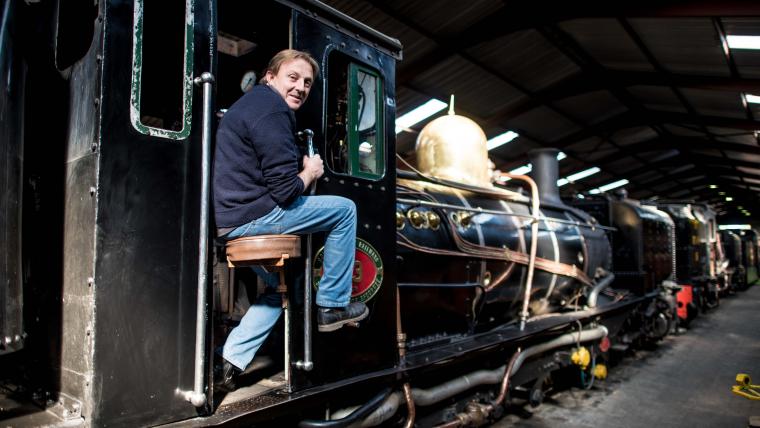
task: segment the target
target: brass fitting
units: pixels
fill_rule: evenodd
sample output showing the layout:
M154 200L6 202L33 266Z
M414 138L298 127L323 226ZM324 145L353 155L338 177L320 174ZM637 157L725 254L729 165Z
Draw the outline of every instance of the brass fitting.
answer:
M399 211L396 211L396 226L397 230L401 230L404 228L405 224L405 218L403 214Z
M419 210L415 209L411 209L407 212L407 216L412 226L417 229L425 228L429 227L427 216Z
M439 227L441 223L441 219L440 218L435 212L431 211L428 211L424 213L426 215L429 226L432 230L438 230Z
M465 211L456 211L458 212L453 212L449 215L454 223L463 228L469 228L473 214Z

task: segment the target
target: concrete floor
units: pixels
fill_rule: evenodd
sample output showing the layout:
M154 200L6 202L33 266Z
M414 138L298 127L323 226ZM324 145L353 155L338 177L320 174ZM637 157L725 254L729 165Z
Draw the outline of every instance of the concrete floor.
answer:
M591 390L573 389L554 393L538 408L525 407L523 412L508 415L492 427L621 427L625 428L650 427L746 427L749 416L760 415L760 401L752 401L733 394L730 389L738 372L752 375L754 384L760 384L760 284L755 284L748 291L724 298L719 307L695 320L689 330L678 336L669 336L653 351L638 351L611 369L607 380L595 383Z

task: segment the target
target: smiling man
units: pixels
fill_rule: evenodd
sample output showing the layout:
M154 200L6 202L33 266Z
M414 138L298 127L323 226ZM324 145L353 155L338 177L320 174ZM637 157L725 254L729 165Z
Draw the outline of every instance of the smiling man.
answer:
M302 196L303 191L325 172L320 155L302 157L303 168L299 169L299 153L295 143L295 113L306 101L319 69L318 64L308 53L292 50L284 50L275 55L269 63L261 82L232 105L223 118L218 128L214 164L214 206L219 238L227 240L264 234L302 234L326 232L324 269L316 299L318 331L334 331L349 323L361 320L368 315L368 309L362 302L350 302L356 233L356 209L353 201L337 196ZM234 390L234 377L246 368L282 313L281 300L275 289L279 281L277 276L257 269L267 286L267 291L254 302L237 327L230 332L223 349L224 363L221 388Z

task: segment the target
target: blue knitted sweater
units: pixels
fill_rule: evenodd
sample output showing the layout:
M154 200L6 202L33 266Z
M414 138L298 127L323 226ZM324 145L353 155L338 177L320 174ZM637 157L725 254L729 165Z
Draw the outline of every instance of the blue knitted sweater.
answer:
M304 183L297 175L299 171L299 151L295 143L295 116L281 96L266 85L257 85L232 105L223 117L217 132L213 172L214 203L216 226L222 228L238 226L252 221L268 213L277 205L285 207L299 196L304 190Z

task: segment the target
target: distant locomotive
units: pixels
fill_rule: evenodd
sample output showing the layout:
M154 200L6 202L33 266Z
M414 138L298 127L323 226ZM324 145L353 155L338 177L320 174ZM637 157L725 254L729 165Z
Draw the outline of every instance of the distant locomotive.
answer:
M747 286L747 271L744 264L743 245L741 238L734 232L727 230L722 230L720 233L721 241L726 259L728 261L727 272L729 279L729 284L732 289L745 289Z
M534 152L531 194L490 185L484 137L478 127L466 140L444 124L465 119L452 115L420 135L417 171L397 171L395 153L395 62L402 57L400 43L314 0L147 2L143 0L110 0L97 2L5 2L0 39L3 81L0 161L7 165L0 221L0 316L0 378L14 394L2 402L13 408L2 424L61 426L199 426L226 425L323 426L418 424L476 425L497 418L504 411L510 391L539 403L545 380L557 369L569 367L597 377L606 372L596 358L634 336L655 340L668 330L669 306L660 305L673 272L671 225L661 213L628 200L601 200L598 211L605 224L558 199L556 151ZM300 128L310 128L327 167L316 193L344 195L357 202L358 226L353 298L365 301L372 313L359 327L313 336L308 294L318 283L323 235L300 241L304 257L289 259L287 309L283 324L275 329L243 387L223 397L214 387L214 350L259 289L249 269L228 269L223 246L214 242L208 202L209 157L215 120L257 79L255 74L275 52L290 47L311 52L323 69L297 119ZM709 247L685 247L700 242L700 223L692 214L674 215L678 239L676 274L679 284L693 284L704 297L714 288L707 262ZM466 152L426 151L425 147L449 148L470 143ZM448 161L435 160L435 154L448 153ZM480 160L462 167L471 154Z
M643 311L641 319L641 332L646 334L647 340L657 340L662 338L675 327L676 309L675 291L679 289L675 282L676 262L675 224L666 213L650 205L645 205L636 200L628 199L626 191L620 191L617 196L603 194L573 201L573 205L591 213L601 224L613 226L616 230L609 235L612 245L612 271L615 275L614 288L627 290L636 295L655 297L647 308Z

